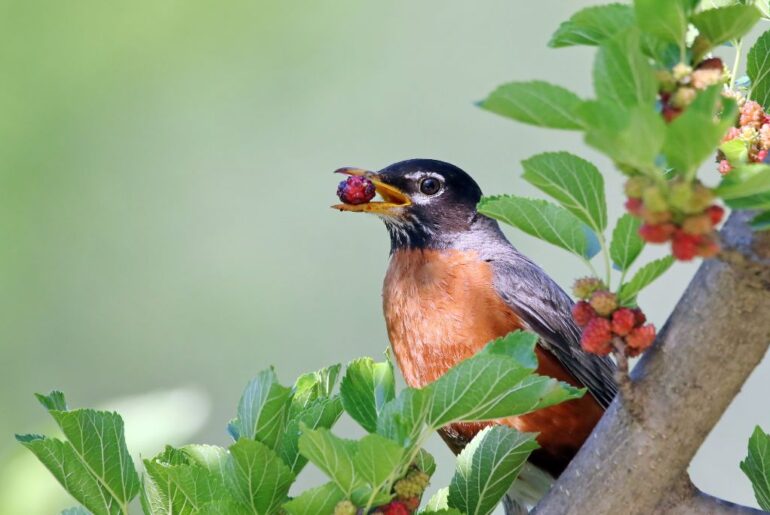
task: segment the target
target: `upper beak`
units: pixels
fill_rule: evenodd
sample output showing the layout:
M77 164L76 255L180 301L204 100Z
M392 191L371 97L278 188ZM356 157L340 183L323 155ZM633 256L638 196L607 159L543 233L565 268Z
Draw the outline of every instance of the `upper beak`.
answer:
M354 205L350 204L336 204L331 207L341 211L364 212L376 214L391 214L397 209L402 208L411 204L411 200L408 195L397 188L378 179L377 173L357 168L351 168L348 167L339 169L334 172L351 176L363 176L369 179L374 185L376 191L383 200L381 201L371 201L366 203Z

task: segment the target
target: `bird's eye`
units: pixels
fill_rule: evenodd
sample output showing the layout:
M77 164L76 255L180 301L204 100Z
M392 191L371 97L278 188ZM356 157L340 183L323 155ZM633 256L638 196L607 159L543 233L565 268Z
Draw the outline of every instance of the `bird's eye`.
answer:
M441 182L437 179L433 177L428 177L421 180L419 186L420 190L423 194L430 195L434 195L440 190L441 186Z

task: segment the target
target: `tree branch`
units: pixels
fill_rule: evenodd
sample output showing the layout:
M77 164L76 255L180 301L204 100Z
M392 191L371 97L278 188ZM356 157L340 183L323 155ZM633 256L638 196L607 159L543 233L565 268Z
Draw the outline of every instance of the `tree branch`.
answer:
M723 250L719 257L703 263L661 332L654 346L632 371L635 409L642 417L632 417L622 393L612 404L579 453L535 511L539 515L589 514L598 515L669 513L748 513L756 511L740 507L700 494L688 481L686 469L705 438L763 356L770 342L770 233L753 233L748 225L751 213L737 212L731 216L722 232Z

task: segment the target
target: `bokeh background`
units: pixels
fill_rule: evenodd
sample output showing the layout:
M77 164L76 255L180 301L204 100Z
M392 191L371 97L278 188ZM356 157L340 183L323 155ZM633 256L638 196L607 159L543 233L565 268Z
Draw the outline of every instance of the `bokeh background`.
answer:
M273 364L287 385L301 372L364 355L380 356L387 344L379 292L389 252L386 234L377 219L330 211L338 178L330 172L345 164L376 169L411 156L450 160L473 174L487 193L537 194L520 179L519 161L540 151L566 149L596 161L606 171L612 166L584 146L578 134L529 128L481 111L472 104L502 81L544 78L589 96L592 49L547 50L546 41L559 22L589 2L491 0L447 3L438 0L370 2L136 0L132 2L8 0L0 3L0 480L0 514L47 514L73 504L43 468L14 442L13 433L52 431L51 424L31 394L57 388L66 391L71 405L118 408L125 414L129 444L135 454L152 455L166 442L228 444L224 425L232 416L243 385L259 370ZM753 506L751 487L737 467L754 424L770 427L769 368L766 362L757 370L693 462L692 478L706 492ZM661 325L696 268L680 264L639 299L654 321ZM569 255L511 230L510 239L565 285L585 271ZM429 445L443 466L433 481L436 488L449 482L452 457L435 438ZM607 182L611 213L621 214L621 180L613 173ZM300 489L321 483L322 477L309 466L297 484ZM343 420L338 432L359 435L351 421Z

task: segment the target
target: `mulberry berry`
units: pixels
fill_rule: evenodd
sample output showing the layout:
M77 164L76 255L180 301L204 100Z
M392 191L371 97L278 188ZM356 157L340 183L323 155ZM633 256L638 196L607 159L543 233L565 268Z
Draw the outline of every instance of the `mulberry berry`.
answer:
M700 237L698 236L688 234L681 231L675 234L672 244L672 252L675 258L682 261L687 261L691 260L698 255L699 249Z
M718 225L721 221L724 215L725 209L718 205L711 205L706 211L710 219L713 226Z
M631 354L635 355L645 350L651 346L655 339L656 335L655 327L651 324L648 324L634 329L625 337L628 347L632 350Z
M749 100L742 106L740 116L740 126L745 127L751 127L758 130L764 120L764 112L761 105L755 101Z
M646 321L646 316L643 311L639 308L635 308L631 310L633 313L635 317L635 326L639 326L643 325Z
M698 255L706 259L715 257L719 252L721 248L719 244L714 238L710 237L706 237L699 243L698 248Z
M604 318L597 317L590 321L583 331L581 338L581 347L587 352L602 355L607 355L611 350L611 343L612 337L610 321Z
M633 311L628 308L622 308L615 311L612 315L612 332L620 336L625 336L633 329L636 324L636 317Z
M387 505L380 507L380 509L384 515L410 515L411 511L403 502L397 501L392 501Z
M412 470L406 476L395 483L393 489L399 499L403 500L421 496L429 483L429 476L424 472L417 470Z
M720 174L725 175L732 171L732 167L729 162L725 159L724 159L720 161L718 166L718 170Z
M584 301L579 301L572 307L572 315L573 319L577 324L578 326L583 327L587 324L598 315L588 302Z
M334 515L356 515L357 509L355 505L351 501L347 500L342 500L335 505L334 511Z
M695 70L702 70L707 69L723 71L724 67L723 61L717 57L712 57L703 60L696 66Z
M645 188L643 192L643 200L645 208L653 212L662 212L668 210L669 206L663 194L659 188L655 186L650 186L652 187Z
M592 277L587 277L576 280L573 286L573 292L576 297L582 299L587 299L597 290L604 288L604 284L600 279Z
M361 176L352 176L341 182L340 183L337 190L337 195L343 203L356 205L366 203L373 199L376 193L374 184L368 178Z
M617 298L615 294L605 290L600 290L593 293L590 300L590 304L599 316L609 316L617 307Z
M685 219L682 225L683 232L693 235L703 235L712 232L713 228L713 224L709 214L700 214L702 215L691 216Z
M649 180L644 177L636 176L628 179L625 184L624 189L627 197L634 199L638 199L642 197L644 189L649 185Z
M658 224L652 224L644 223L639 230L639 234L644 241L651 243L663 243L669 240L675 231L676 227L672 223Z
M762 125L759 131L759 141L760 147L764 150L770 150L770 123L766 123Z

